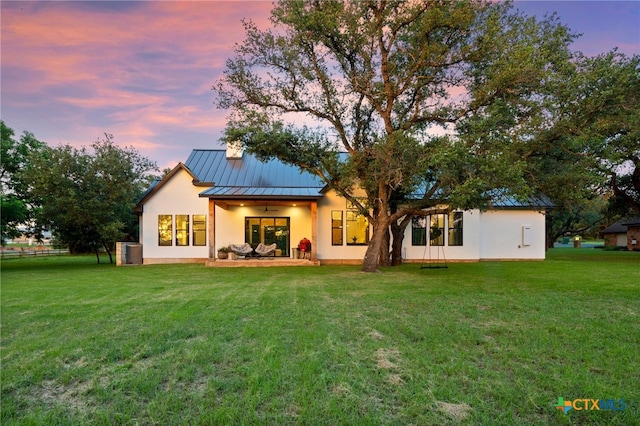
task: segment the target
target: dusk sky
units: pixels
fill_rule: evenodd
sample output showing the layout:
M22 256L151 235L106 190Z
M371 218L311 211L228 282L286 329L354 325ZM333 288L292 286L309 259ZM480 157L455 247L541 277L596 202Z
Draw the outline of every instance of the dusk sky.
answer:
M1 116L6 125L14 129L17 138L26 130L51 146L69 143L74 146L88 145L106 133L113 134L116 143L122 146L133 146L143 155L157 162L160 168L172 167L185 160L193 148L219 148L227 112L214 109L211 87L221 74L234 43L244 40L241 18L251 19L261 28L267 28L272 1L147 1L143 2L97 1L3 1L1 5ZM572 47L590 56L609 51L615 47L627 55L640 54L640 0L632 1L516 1L515 6L528 14L541 17L546 13L557 12L561 21L575 32L584 34Z

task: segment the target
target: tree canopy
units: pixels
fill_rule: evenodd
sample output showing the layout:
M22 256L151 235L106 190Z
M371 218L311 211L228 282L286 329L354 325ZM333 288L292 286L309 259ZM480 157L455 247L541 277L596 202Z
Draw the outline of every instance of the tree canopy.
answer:
M28 189L24 184L21 174L23 169L27 166L29 156L34 153L42 151L46 147L44 143L36 139L32 133L25 132L17 141L13 130L0 120L1 132L0 173L0 183L1 225L0 240L3 244L6 239L15 238L25 231L29 233L30 229L25 229L36 213L38 206L30 202L29 198Z
M67 145L47 149L42 155L34 155L30 157L29 166L26 171L26 180L30 187L31 195L41 203L42 209L38 219L40 224L51 229L59 242L68 246L72 252L93 251L97 256L99 248L105 248L111 259L111 251L117 240L137 235L137 220L133 214L133 207L149 183L148 174L158 169L154 163L143 157L133 147L121 148L115 144L111 135L106 134L104 139L99 139L88 148L77 149Z
M246 39L235 47L235 56L227 61L224 77L214 85L217 106L231 110L225 140L241 142L245 148L263 158L276 158L319 175L332 188L359 207L372 223L374 231L363 262L364 271L375 271L385 252L383 245L390 225L421 209L445 203L454 209L486 206L488 190L501 186L521 196L532 190L524 175L527 165L506 133L490 131L493 126L508 128L512 135L528 125L540 99L571 57L568 46L575 36L552 16L541 22L513 11L510 4L498 2L398 1L360 1L356 2L287 0L277 3L271 15L272 28L260 30L251 22L245 22ZM365 203L354 197L355 183L367 192Z

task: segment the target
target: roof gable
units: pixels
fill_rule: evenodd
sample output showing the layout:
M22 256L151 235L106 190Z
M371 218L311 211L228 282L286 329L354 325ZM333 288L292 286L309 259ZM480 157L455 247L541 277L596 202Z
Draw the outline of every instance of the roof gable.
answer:
M192 177L194 185L202 185L192 171L184 164L181 162L175 167L161 179L154 180L146 191L136 205L133 212L139 213L142 211L142 207L146 201L150 198L156 193L180 171L184 171ZM212 184L206 184L206 186L210 186Z

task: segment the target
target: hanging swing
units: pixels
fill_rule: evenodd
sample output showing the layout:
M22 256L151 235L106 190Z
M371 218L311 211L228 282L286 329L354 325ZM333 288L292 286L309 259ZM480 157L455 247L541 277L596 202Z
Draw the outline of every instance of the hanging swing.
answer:
M430 240L429 244L425 244L425 248L422 260L421 269L441 269L448 268L444 251L444 245L435 245L436 253L436 257L432 259L432 250L433 246ZM439 229L433 229L432 227L431 234L432 238L437 238L441 235L442 231ZM428 259L425 259L426 254L428 249Z
M436 246L436 257L432 258L432 246L428 245L429 246L425 246L425 251L423 255L422 263L420 269L444 269L448 268L446 260L443 246ZM425 257L428 249L429 255L426 260Z

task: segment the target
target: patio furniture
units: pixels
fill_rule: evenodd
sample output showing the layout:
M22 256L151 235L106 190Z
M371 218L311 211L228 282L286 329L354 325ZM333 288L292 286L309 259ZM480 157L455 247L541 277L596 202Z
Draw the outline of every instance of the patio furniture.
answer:
M233 253L234 253L238 256L246 257L250 256L253 252L253 248L247 243L243 243L245 244L233 244L229 245L229 247Z
M267 246L262 243L259 243L257 247L255 249L256 253L261 257L272 256L275 254L276 248L276 243Z

